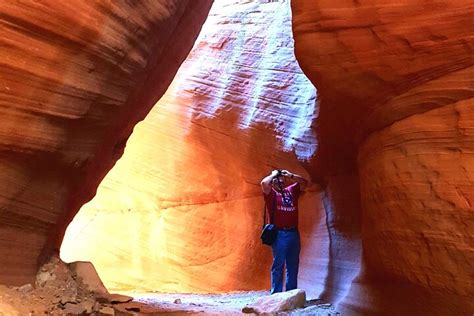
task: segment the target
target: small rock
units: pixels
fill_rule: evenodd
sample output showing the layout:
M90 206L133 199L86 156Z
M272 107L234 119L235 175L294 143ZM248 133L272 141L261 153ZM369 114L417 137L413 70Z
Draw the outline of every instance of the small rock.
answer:
M45 286L47 282L54 280L55 280L56 276L52 274L48 271L41 271L37 274L36 278L36 282L35 282L37 287L43 287Z
M125 303L129 302L133 300L133 297L128 296L119 294L102 294L99 296L107 301L105 302L109 302L113 304Z
M182 302L180 298L178 298L174 300L174 304L182 304Z
M33 286L30 284L26 284L18 288L17 289L18 292L25 293L31 292L33 290Z
M94 305L92 310L94 311L92 312L98 312L100 308L100 306L99 302L95 301Z
M133 301L130 302L117 305L117 307L120 311L126 310L124 311L139 312L140 312L140 310L143 306L143 304Z
M60 303L64 305L68 303L77 303L76 301L77 297L72 292L68 291L64 291L63 295L60 296Z
M90 300L86 300L80 303L85 309L85 311L87 314L91 314L94 310L95 304L95 302Z
M64 306L63 313L67 315L71 314L75 315L84 313L85 311L86 313L86 308L82 304L78 304L68 303Z
M54 304L59 304L61 301L61 297L57 296L56 296L52 298L51 302Z
M107 315L115 315L115 310L113 308L109 307L100 307L99 312L100 314Z

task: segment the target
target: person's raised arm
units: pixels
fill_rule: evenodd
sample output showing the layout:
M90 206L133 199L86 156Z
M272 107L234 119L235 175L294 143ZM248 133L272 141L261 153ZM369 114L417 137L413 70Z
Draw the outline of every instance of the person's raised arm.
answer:
M300 175L292 173L286 170L282 170L282 175L290 179L299 183L301 191L304 191L308 183L308 181Z
M261 182L262 191L266 194L270 193L271 189L272 181L278 174L278 170L273 170L270 175L267 176L262 179Z

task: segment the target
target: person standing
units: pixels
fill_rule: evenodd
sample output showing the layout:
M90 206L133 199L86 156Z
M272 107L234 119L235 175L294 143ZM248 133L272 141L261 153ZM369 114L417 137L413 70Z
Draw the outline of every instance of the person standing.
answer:
M273 170L270 174L262 179L261 184L267 208L268 217L272 219L271 215L273 211L273 224L277 227L278 231L276 239L272 246L273 263L271 269L271 294L282 292L283 288L283 273L286 265L286 283L285 287L286 291L292 290L297 288L297 280L299 264L300 244L300 238L298 228L298 199L300 195L304 190L308 182L301 176L290 172L286 170Z

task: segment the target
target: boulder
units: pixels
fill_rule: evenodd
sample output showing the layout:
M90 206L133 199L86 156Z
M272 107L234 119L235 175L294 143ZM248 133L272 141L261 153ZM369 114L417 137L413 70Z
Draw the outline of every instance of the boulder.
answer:
M304 290L299 289L295 289L290 291L278 293L272 295L261 297L253 303L248 305L242 309L242 313L269 314L275 314L280 312L289 311L295 309L304 307L306 300L306 294Z
M106 288L100 278L94 266L91 262L78 261L76 262L72 262L68 264L73 273L79 278L84 285L85 285L93 292L101 294L110 294Z

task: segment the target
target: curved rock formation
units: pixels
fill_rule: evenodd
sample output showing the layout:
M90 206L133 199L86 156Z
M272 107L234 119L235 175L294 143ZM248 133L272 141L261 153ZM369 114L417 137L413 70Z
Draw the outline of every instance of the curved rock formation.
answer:
M313 162L312 174L327 185L326 195L345 195L333 180L347 175L361 179L354 182L353 190L360 191L361 210L358 221L352 223L341 219L354 214L350 205L359 205L358 194L354 195L353 203L333 204L332 235L346 235L359 220L362 224L363 263L365 274L354 284L345 299L345 306L352 312L378 312L392 308L400 291L386 291L389 283L399 282L410 293L425 291L428 296L443 293L435 300L424 299L424 306L413 305L397 310L412 314L417 310L434 313L471 313L474 309L474 221L473 194L474 190L473 111L474 84L473 29L474 7L470 1L414 1L398 3L374 1L369 4L362 1L314 1L296 0L292 2L296 53L302 68L318 88L321 100L320 114L317 124L319 147L317 160ZM370 290L363 290L360 283L370 279L379 284ZM350 249L351 245L342 245L343 249ZM392 302L386 299L391 294Z
M311 125L316 115L314 87L302 73L294 57L291 33L291 13L289 3L238 3L231 1L216 1L193 49L167 92L142 123L138 124L128 142L123 156L102 182L95 198L81 209L68 230L61 251L63 260L92 260L107 287L117 290L148 290L194 292L218 292L236 290L268 289L271 254L268 247L261 245L259 236L262 219L263 200L259 181L277 166L306 175L300 161L312 156L316 147ZM303 266L300 280L309 290L309 294L316 297L318 288L310 285L317 278L324 279L327 244L323 241L326 233L325 218L317 188L313 186L302 201Z
M59 249L65 229L79 208L94 195L99 182L121 155L127 139L136 123L143 118L156 101L165 91L182 61L189 51L209 10L211 1L179 1L168 0L131 2L77 1L59 4L54 1L4 1L0 7L1 84L0 167L0 283L17 284L31 282L40 261Z
M474 310L474 149L474 86L473 29L474 7L470 1L326 1L292 0L292 9L297 63L294 58L289 2L218 1L208 21L209 25L166 94L143 123L137 126L124 155L99 188L97 196L78 214L63 243L63 259L93 261L107 286L119 290L220 291L267 288L270 252L257 241L262 210L259 180L274 167L284 167L312 178L314 183L302 201L301 227L303 242L300 284L311 297L318 296L335 304L343 314L413 314L470 315ZM133 129L165 91L193 43L209 10L210 1L175 0L128 2L90 1L57 4L49 1L2 3L0 37L2 118L0 140L0 283L19 285L31 281L40 262L59 249L65 229L79 208L93 197L100 181L120 156ZM300 70L298 63L318 89L319 108L315 108L316 91Z

